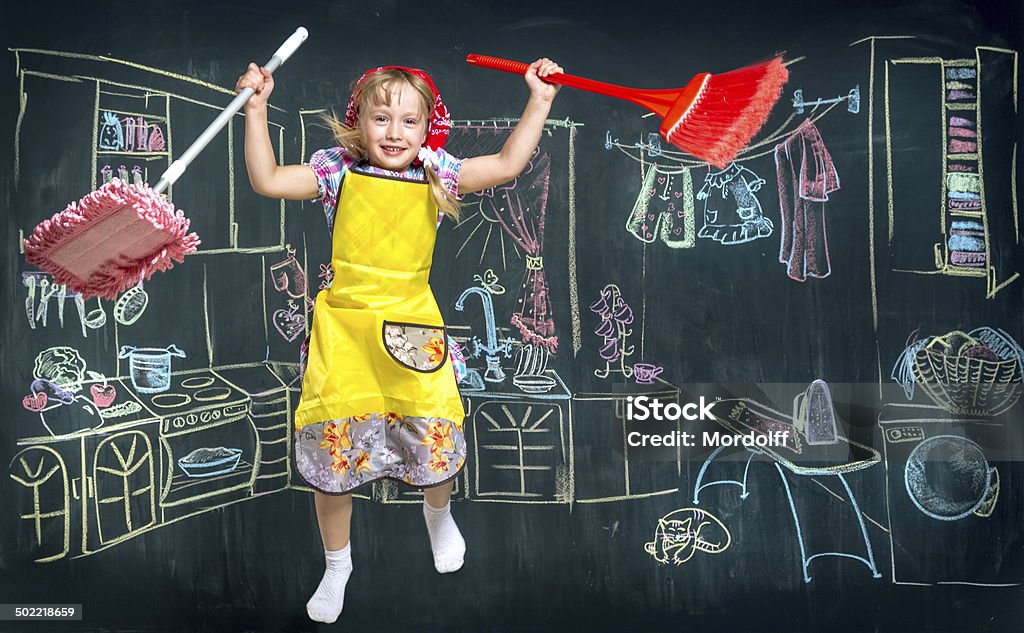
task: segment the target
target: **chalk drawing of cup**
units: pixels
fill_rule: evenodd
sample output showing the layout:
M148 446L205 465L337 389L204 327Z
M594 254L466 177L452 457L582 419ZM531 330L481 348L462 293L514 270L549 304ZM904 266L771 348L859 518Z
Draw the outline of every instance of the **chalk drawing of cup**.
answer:
M654 383L654 378L661 374L665 368L648 363L637 363L633 365L634 374L637 384L642 384L649 385Z

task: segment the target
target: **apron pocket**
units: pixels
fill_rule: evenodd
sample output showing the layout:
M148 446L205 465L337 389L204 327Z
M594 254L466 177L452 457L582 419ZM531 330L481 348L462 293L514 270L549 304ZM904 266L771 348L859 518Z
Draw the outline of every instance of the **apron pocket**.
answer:
M425 325L383 321L382 336L384 346L390 356L401 365L413 370L427 373L436 371L443 365L448 355L448 347L445 328Z

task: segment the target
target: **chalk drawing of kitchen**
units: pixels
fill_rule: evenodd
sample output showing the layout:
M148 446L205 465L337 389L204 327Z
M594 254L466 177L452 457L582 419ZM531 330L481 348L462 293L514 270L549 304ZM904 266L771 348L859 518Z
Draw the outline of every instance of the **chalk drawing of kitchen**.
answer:
M12 455L7 474L15 492L10 505L34 559L40 562L93 554L161 526L289 487L290 414L298 388L293 339L307 327L306 257L285 241L285 203L255 196L234 174L244 172L238 116L189 169L220 187L182 186L169 190L173 203L186 211L203 240L200 252L172 271L125 290L116 300L82 299L37 270L20 272L25 302L18 306L25 380L22 399L10 417ZM14 167L19 208L34 209L22 228L21 237L52 210L53 200L72 201L116 175L132 182L152 181L233 96L229 89L116 59L19 48L14 51L20 103ZM27 184L55 170L51 152L38 139L57 120L63 121L69 155L83 157L44 195ZM295 117L271 106L271 129L277 155L291 155L284 133Z
M256 197L236 174L245 174L238 119L190 167L225 184L209 191L181 184L168 192L175 205L186 210L204 243L184 264L126 290L115 300L81 300L38 271L21 271L25 317L16 319L27 343L24 393L10 420L14 448L7 475L16 492L11 506L36 562L91 555L170 523L283 490L307 490L291 478L290 421L299 390L296 343L308 330L311 296L330 281L328 245L311 243L322 231L298 235L286 225L285 202ZM566 182L578 122L550 120L541 148L515 184L476 196L477 212L449 233L452 265L461 267L466 283L447 283L438 297L472 369L461 385L473 460L457 482L456 498L484 501L561 504L615 501L677 491L676 484L627 460L606 480L580 476L576 453L603 460L624 446L599 446L607 433L573 433L578 410L589 419L622 419L623 394L611 389L574 393L555 369L558 351L602 346L605 337L583 331L602 327L603 316L577 307L575 281L554 291L547 273L555 261L561 279L575 279L575 252L544 245L567 243L567 233L544 239L545 219L557 196L560 231L575 226L573 186ZM15 177L22 182L53 169L50 149L33 141L58 115L55 104L84 104L73 116L81 124L65 141L85 158L80 169L44 195L34 187L17 188L18 207L35 209L21 236L52 208L53 199L74 200L114 175L149 182L231 97L228 89L133 64L132 83L122 80L126 61L18 48L15 52L21 108ZM633 378L631 390L677 398L679 392L657 375L661 370L624 347L626 353L604 362L607 380ZM453 152L476 153L504 140L515 120L458 121L452 135ZM295 116L271 106L270 115L275 151L285 159L306 152L307 110L299 112L299 150L286 133ZM382 502L412 503L422 494L381 484L365 495ZM558 160L559 195L551 196L552 160ZM611 298L611 313L624 319L626 299ZM571 338L559 342L555 319L563 319ZM69 298L76 308L70 320L63 307ZM320 267L317 288L306 273ZM679 477L679 463L669 464L673 477Z

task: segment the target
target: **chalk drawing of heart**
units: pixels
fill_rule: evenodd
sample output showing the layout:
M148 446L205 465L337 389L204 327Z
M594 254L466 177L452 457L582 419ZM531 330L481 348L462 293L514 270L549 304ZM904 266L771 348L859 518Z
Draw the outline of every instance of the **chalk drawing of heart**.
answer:
M46 392L39 392L23 397L23 404L24 408L35 413L41 411L46 407L48 399Z
M274 326L284 339L291 342L304 332L306 321L304 315L298 312L282 309L277 309L273 315L273 322Z
M97 384L90 385L90 391L93 401L98 408L105 408L110 406L116 398L116 390L114 386L110 384L103 385Z

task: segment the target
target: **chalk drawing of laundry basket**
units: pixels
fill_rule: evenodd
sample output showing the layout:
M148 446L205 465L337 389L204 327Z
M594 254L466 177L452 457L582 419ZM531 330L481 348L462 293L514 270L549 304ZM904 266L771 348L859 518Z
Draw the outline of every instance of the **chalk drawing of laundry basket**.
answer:
M1024 361L1024 351L1010 336L1001 330L984 327L970 331L967 335L983 342L984 348L962 346L957 350L941 345L926 345L918 349L914 359L913 372L917 383L936 404L955 414L977 416L994 416L1005 412L1017 402L1024 390L1022 379L1022 365Z

